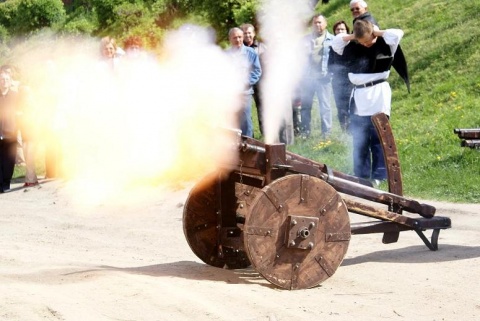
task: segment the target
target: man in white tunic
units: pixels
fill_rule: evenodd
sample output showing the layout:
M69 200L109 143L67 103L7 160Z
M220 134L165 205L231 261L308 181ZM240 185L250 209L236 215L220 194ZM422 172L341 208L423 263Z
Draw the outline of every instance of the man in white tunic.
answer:
M332 49L340 55L344 55L348 58L349 80L354 86L351 97L351 130L353 138L353 150L354 174L359 177L379 181L387 179L387 175L382 147L371 119L372 115L381 112L389 116L391 111L391 88L387 81L395 52L403 35L403 31L399 29L392 29L380 30L371 23L363 20L357 20L354 25L353 34L340 34L335 37L332 43Z

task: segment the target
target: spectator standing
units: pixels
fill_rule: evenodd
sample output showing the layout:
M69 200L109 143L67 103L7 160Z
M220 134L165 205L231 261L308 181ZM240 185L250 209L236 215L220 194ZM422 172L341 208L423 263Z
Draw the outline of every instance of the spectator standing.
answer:
M332 44L333 50L347 59L351 62L348 76L354 87L352 94L351 108L353 113L351 117L351 131L353 138L353 159L355 176L373 180L377 183L387 178L383 150L376 130L371 120L371 116L380 112L390 116L391 108L391 88L387 81L394 55L403 36L403 30L397 29L377 30L371 22L363 20L357 20L354 25L352 34L340 34L335 37Z
M373 16L368 10L367 3L363 0L352 0L350 3L350 9L352 13L353 23L358 20L363 20L368 21L374 25L376 29L380 28L379 24ZM394 59L392 65L399 75L404 81L407 87L408 92L410 92L410 86L408 68L406 59L400 44L394 54Z
M255 50L249 47L245 46L243 42L244 38L244 33L239 27L231 28L228 34L231 47L226 50L228 55L232 57L233 61L236 66L245 77L245 85L243 93L243 106L240 112L240 127L242 131L242 135L253 137L253 123L251 115L251 108L253 91L253 87L260 79L262 72L259 57L255 51Z
M328 71L328 60L331 43L334 36L327 31L327 21L324 16L320 14L316 14L311 21L312 32L303 38L304 53L309 56L303 73L300 90L301 92L301 109L302 137L305 138L309 137L311 132L311 111L315 94L318 100L321 122L322 137L326 138L330 135L332 124L331 100L332 94L331 81L331 77Z
M38 141L39 130L39 126L42 122L36 112L31 97L31 92L29 87L24 86L20 94L19 110L21 110L21 115L18 121L18 126L20 130L23 142L23 148L26 164L26 170L24 187L31 187L39 184L36 172L35 158Z
M125 56L126 57L130 59L135 59L144 58L146 54L145 52L142 38L138 36L131 36L124 40Z
M22 137L20 131L18 131L17 138L16 164L17 165L24 166L26 165L25 160ZM20 89L20 81L18 80L18 76L17 71L15 67L10 65L4 65L3 67L5 71L9 73L12 79L12 85L11 90L18 92Z
M115 39L109 36L107 36L102 38L100 42L100 46L101 62L105 69L111 70L115 70L119 61L119 57L121 57L125 52L117 46Z
M18 93L12 90L12 80L11 75L3 65L0 69L0 185L0 193L3 193L9 190L14 171L16 154L18 128L16 120L18 104Z
M134 58L138 57L141 52L143 49L143 42L141 38L137 36L130 36L125 40L124 45L126 55Z
M354 24L356 20L364 20L368 21L377 26L378 26L378 23L368 10L367 4L366 1L362 0L351 0L350 5L350 10L352 14L353 19L354 18L353 22Z
M330 49L328 65L328 69L332 76L332 85L333 93L337 110L337 114L341 129L345 132L348 131L350 112L349 103L352 86L348 78L348 63L343 56L338 54L334 51ZM333 32L335 36L342 33L351 33L346 21L340 20L333 25Z
M18 134L17 135L17 143L16 162L18 165L18 160L20 153L23 157L26 168L25 181L24 187L30 187L38 185L38 179L36 173L35 159L36 151L37 129L39 120L34 111L32 102L30 98L31 94L30 87L23 85L18 79L18 70L11 66L5 65L1 68L12 76L12 85L11 90L17 93L18 98L18 102L16 110ZM18 150L19 145L21 148L21 154Z
M251 24L242 24L241 28L244 33L244 38L243 42L245 46L249 47L255 50L260 60L260 64L262 68L262 72L264 72L264 54L266 50L266 45L262 42L258 41L256 36L255 27ZM260 132L261 132L263 136L263 120L264 114L262 98L261 89L261 77L259 81L253 87L253 100L257 109L258 120Z

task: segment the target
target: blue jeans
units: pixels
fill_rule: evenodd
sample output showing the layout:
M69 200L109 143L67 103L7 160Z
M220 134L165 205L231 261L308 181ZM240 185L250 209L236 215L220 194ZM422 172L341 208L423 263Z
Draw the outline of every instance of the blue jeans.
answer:
M253 137L253 123L251 114L252 100L252 94L244 94L243 108L240 112L240 128L242 132L242 135L250 137Z
M353 159L354 175L361 178L383 180L387 178L387 174L382 146L375 128L371 120L371 116L360 116L352 114L350 117L351 122L350 127L353 139Z
M332 90L330 78L329 76L316 79L307 78L303 80L301 86L301 113L302 131L307 132L311 132L311 111L314 97L316 93L318 99L322 134L326 134L330 133L332 126L332 117L331 106Z

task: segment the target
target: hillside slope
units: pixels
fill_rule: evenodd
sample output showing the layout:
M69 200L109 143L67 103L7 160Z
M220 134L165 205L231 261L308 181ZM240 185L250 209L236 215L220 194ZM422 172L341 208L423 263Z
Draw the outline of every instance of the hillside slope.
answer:
M396 138L402 166L405 189L409 194L424 198L466 202L480 202L480 151L460 147L460 139L452 133L454 128L480 128L480 75L478 68L480 61L480 21L479 17L480 5L479 1L411 0L399 1L393 0L368 0L369 10L379 22L381 28L401 28L406 32L401 45L408 60L412 89L410 95L396 73L392 71L391 82L393 90L392 111L392 124ZM330 1L329 5L318 5L317 10L325 14L331 27L334 22L341 19L351 22L351 17L347 1Z

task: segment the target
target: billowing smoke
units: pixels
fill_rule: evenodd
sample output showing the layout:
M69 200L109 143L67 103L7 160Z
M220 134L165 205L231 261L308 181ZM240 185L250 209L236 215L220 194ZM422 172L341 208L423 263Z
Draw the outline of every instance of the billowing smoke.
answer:
M50 36L40 37L14 49L12 56L16 58L12 63L21 67L24 73L25 85L28 85L32 103L28 110L36 129L33 133L39 144L57 148L59 165L62 174L74 185L75 199L85 198L88 202L114 201L122 197L124 191L151 184L179 182L198 178L215 169L221 164L234 163L236 155L230 135L222 135L222 128L239 127L234 116L239 108L243 83L221 48L215 45L212 34L206 29L193 26L188 26L172 32L166 38L166 44L159 59L146 54L139 58L131 59L126 56L120 58L114 69L99 60L99 39L53 40Z
M264 76L261 83L264 103L264 109L265 143L272 143L277 142L280 128L291 121L292 113L291 99L305 63L305 58L302 54L301 39L305 32L305 23L312 13L308 0L295 1L287 0L263 0L262 10L258 15L261 27L262 38L266 41L267 49L265 53Z

